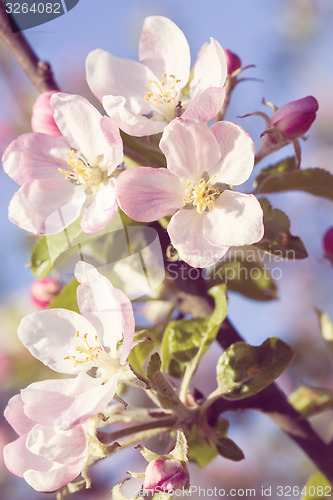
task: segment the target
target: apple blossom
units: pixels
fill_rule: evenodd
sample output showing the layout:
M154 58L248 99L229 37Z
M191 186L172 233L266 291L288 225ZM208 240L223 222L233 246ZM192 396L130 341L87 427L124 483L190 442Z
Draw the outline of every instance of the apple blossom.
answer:
M180 118L169 124L164 131L160 146L167 159L167 168L139 167L125 171L118 177L117 194L118 202L125 213L135 220L143 222L150 222L176 212L171 218L167 229L173 246L178 250L179 257L194 267L208 267L220 259L228 250L230 246L236 246L258 242L263 236L263 214L259 203L253 195L234 192L229 186L244 183L252 172L254 160L254 144L250 137L238 125L228 122L217 122L209 128L201 123L187 123Z
M87 437L83 426L77 426L71 429L64 430L51 426L42 425L31 419L25 413L23 400L19 394L10 399L4 413L7 420L20 437L4 447L4 461L7 468L14 474L25 479L36 491L49 492L54 491L64 486L73 480L79 475L86 460L88 452Z
M145 19L139 45L139 62L118 58L101 49L95 50L88 55L86 66L88 84L95 95L101 101L108 114L122 130L131 135L136 136L152 135L161 132L168 123L180 115L206 122L215 117L223 104L225 79L227 75L225 55L223 49L215 39L211 38L209 45L203 49L194 67L192 80L190 77L190 50L184 34L171 20L161 16L150 16Z
M183 466L178 460L153 460L148 465L145 472L144 489L155 491L171 492L177 489L180 489L186 486L188 482L188 476L185 471Z
M115 169L122 161L123 156L121 139L118 127L108 118L103 116L83 97L56 92L51 99L51 105L54 109L54 119L62 134L62 138L40 133L30 133L21 135L9 145L3 156L3 166L7 174L22 186L12 199L9 208L9 219L25 230L39 234L53 234L58 233L79 217L83 208L81 227L85 233L94 233L104 228L114 215L117 209L115 194L116 179L112 176Z
M58 295L62 288L62 284L57 280L50 277L45 278L40 280L35 280L32 284L30 288L30 295L33 302L37 305L42 308L46 308L54 298Z
M126 362L133 342L134 334L134 319L131 303L122 291L114 288L106 277L102 276L94 267L86 263L80 262L75 267L75 276L80 284L77 289L77 299L81 314L65 309L52 309L30 314L22 320L18 330L19 338L35 357L57 372L79 375L75 378L46 381L35 384L26 391L22 391L22 397L26 406L26 411L30 418L39 418L35 411L45 414L44 424L50 425L50 419L59 426L74 425L93 415L108 404L115 394L118 382L126 377L128 366ZM49 414L49 407L54 407L53 415Z
M227 70L229 76L237 70L241 68L241 60L238 55L227 49L224 49L224 51L226 58Z
M45 133L49 135L61 138L62 134L57 125L54 119L54 110L51 106L50 101L52 96L58 92L53 90L44 92L39 95L36 100L32 110L31 127L34 132Z
M292 139L301 136L306 133L315 119L319 107L318 102L313 96L307 96L307 97L290 102L275 110L270 121L270 126L282 134L285 139Z

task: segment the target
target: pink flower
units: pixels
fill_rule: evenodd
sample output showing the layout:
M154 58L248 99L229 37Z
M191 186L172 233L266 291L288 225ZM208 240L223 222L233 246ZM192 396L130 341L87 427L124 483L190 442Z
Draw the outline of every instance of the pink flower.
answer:
M51 136L40 133L30 133L22 135L10 144L3 157L4 171L21 186L11 201L9 208L9 217L11 221L29 232L40 234L54 234L59 232L77 219L83 210L81 225L84 232L93 234L106 226L116 212L115 187L116 180L112 175L117 166L123 161L122 142L118 127L108 118L103 116L83 97L67 94L57 93L51 97L51 104L55 111L54 118L57 125L62 132L63 138Z
M102 408L106 407L115 394L118 382L127 370L127 358L134 339L134 319L131 303L123 292L112 287L111 283L92 266L86 263L80 262L75 267L75 277L80 283L77 290L77 299L81 315L69 310L61 309L52 309L30 314L22 320L18 330L19 337L32 355L57 372L79 375L75 378L50 380L36 383L22 391L26 415L46 425L71 426L76 425L95 414ZM96 376L89 376L92 368Z
M301 136L307 132L316 117L316 113L318 110L318 103L316 99L310 96L285 104L274 112L269 125L281 133L285 139L294 139Z
M10 399L4 413L7 420L20 437L4 447L4 459L6 467L15 475L24 478L36 491L49 492L54 491L64 486L76 478L80 473L88 452L86 435L83 426L77 426L71 429L65 430L52 426L42 425L27 416L24 407L24 402L19 394Z
M57 280L50 277L39 280L35 280L32 284L30 290L30 295L33 302L38 306L42 308L46 308L54 298L58 295L62 288L62 284Z
M188 481L188 478L182 464L177 460L152 460L146 468L144 484L144 489L161 492L171 492L185 487Z
M160 16L150 16L145 19L139 45L139 62L117 58L105 51L98 49L89 54L86 65L87 73L87 81L92 91L102 102L108 114L122 130L131 135L138 136L151 135L161 132L168 123L179 115L205 122L216 116L223 103L225 92L223 88L227 74L224 51L217 41L211 37L210 43L201 53L194 67L193 78L189 84L190 72L190 50L184 34L171 20Z
M150 222L176 212L172 217L168 226L168 231L172 244L178 251L180 258L194 267L207 267L215 263L228 251L229 247L255 243L261 239L264 231L262 210L255 196L234 192L229 185L238 185L246 181L252 172L254 161L254 145L252 140L238 125L228 122L217 122L209 128L201 123L186 123L182 120L174 120L165 130L159 146L167 158L167 169L163 168L138 167L123 172L118 178L117 195L120 206L132 219L143 222Z
M37 98L33 107L33 111L31 121L31 125L33 132L44 133L53 136L61 138L62 134L57 125L54 119L54 109L51 107L50 102L52 96L58 92L56 91L48 91L40 94Z
M330 227L326 232L323 239L323 245L325 253L330 259L333 259L333 227Z
M230 75L235 71L241 68L241 60L238 55L227 49L224 49L224 51L226 58L227 69L228 75Z

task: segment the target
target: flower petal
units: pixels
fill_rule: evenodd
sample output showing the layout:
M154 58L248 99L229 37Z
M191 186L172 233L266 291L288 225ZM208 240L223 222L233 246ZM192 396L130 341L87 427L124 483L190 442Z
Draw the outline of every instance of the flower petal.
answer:
M35 179L51 178L56 179L63 178L63 174L60 173L58 169L66 169L67 165L66 160L69 149L64 140L56 137L52 137L42 133L27 133L20 136L11 143L6 150L3 156L2 161L5 172L20 185Z
M254 195L249 195L226 190L220 196L215 202L215 209L211 212L207 213L207 222L204 229L204 235L211 244L218 246L235 246L248 245L258 241L264 236L263 213L260 204Z
M25 183L15 194L12 199L9 206L9 219L14 223L23 229L35 234L55 234L61 231L66 227L77 219L80 214L82 206L86 197L83 186L77 186L64 179L38 179Z
M133 219L142 222L148 222L153 221L170 214L179 208L183 206L183 196L179 180L165 168L137 167L123 172L117 179L117 197L119 205L126 214Z
M100 184L96 193L92 197L92 201L85 209L81 221L81 226L84 232L90 234L95 233L103 229L110 221L116 213L118 206L116 199L116 179L112 178L108 182L107 184Z
M108 174L111 174L117 166L123 162L123 143L120 134L119 128L113 120L105 116L100 119L100 127L102 131L107 142L110 146L104 153L102 161L103 162L98 165L108 171Z
M82 468L82 458L70 464L61 465L54 463L48 461L42 457L38 457L40 463L47 464L48 468L44 465L45 470L40 471L40 467L35 470L29 469L24 474L24 478L29 485L36 490L42 492L53 492L72 482L80 473Z
M181 120L173 120L165 129L160 144L160 148L167 158L167 166L169 171L181 178L189 179L195 181L199 181L204 171L209 171L210 168L217 163L220 157L220 149L214 136L205 124L192 122L188 123L180 119Z
M109 116L119 127L122 130L127 134L139 137L144 136L153 135L157 133L162 132L166 125L166 123L148 118L132 111L129 101L125 97L119 96L107 95L102 99L103 106ZM150 107L148 112L151 111Z
M72 359L67 359L68 356L74 355L79 359L81 358L76 349L78 342L76 335L77 330L82 335L86 333L88 334L87 340L94 340L96 335L96 330L86 318L72 311L63 309L53 309L31 314L22 319L18 329L18 335L24 345L28 348L32 355L57 372L75 374L85 370L85 363L76 365Z
M210 43L201 53L198 58L194 67L193 74L193 78L190 85L190 93L192 97L205 90L212 87L223 87L227 76L227 67L225 54L223 49L219 43L213 38L211 38Z
M210 175L214 174L216 177L216 181L232 185L238 185L243 183L248 179L252 172L254 164L254 157L255 147L251 137L238 125L230 122L220 121L210 127L211 131L215 136L220 148L221 156L218 162L210 171Z
M86 73L88 85L96 97L101 101L104 96L122 96L129 101L129 108L133 113L142 114L150 113L150 106L145 99L145 95L147 90L146 85L150 79L154 79L154 75L147 66L138 62L116 57L101 49L97 49L89 53L86 63Z
M108 140L100 125L102 117L96 108L86 99L81 96L63 93L58 92L51 97L51 105L55 111L54 118L60 130L72 148L84 155L88 162L93 166L97 165L106 170L112 166L114 168L119 164L110 165L109 163L115 159L112 151L113 145ZM107 130L108 125L112 130L112 140L115 139L115 146L118 148L121 141L120 134L115 138L116 131L115 124L107 125L104 120L103 127Z
M7 406L4 411L4 415L6 419L15 431L19 436L23 435L29 432L35 424L36 422L25 414L24 407L24 403L22 399L21 394L17 394L11 398L8 402Z
M43 457L39 457L29 451L26 446L27 435L23 435L5 446L3 452L5 464L9 471L16 475L16 476L23 477L25 472L30 469L35 468L42 473L48 470L52 464Z
M172 217L167 229L172 243L177 250L180 258L193 267L205 268L210 266L219 260L228 251L229 247L218 247L211 244L206 238L204 232L206 220L206 213L198 214L196 210L184 209L178 212Z
M215 117L222 107L225 96L225 88L218 88L209 88L201 92L194 97L190 102L188 109L183 113L182 118L183 119L197 120L201 122L206 122L210 120Z
M173 75L182 82L182 87L187 83L190 73L190 51L188 43L182 31L168 18L161 16L150 16L145 19L141 35L139 46L139 58L141 62L148 66L157 78L162 82L164 74Z
M71 429L63 430L56 427L37 424L27 435L26 445L28 450L38 456L41 456L52 462L57 462L60 464L68 464L77 460L84 458L86 454L87 442L85 434L82 426L78 426Z

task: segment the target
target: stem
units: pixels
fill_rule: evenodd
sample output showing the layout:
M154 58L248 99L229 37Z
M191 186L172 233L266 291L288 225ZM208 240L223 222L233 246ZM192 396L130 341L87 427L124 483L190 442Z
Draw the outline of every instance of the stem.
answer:
M44 92L48 90L60 90L54 79L50 65L45 61L41 61L31 47L24 35L19 31L14 34L10 21L10 16L6 12L6 8L3 2L0 0L0 34L4 42L21 67L25 72L33 84L39 92Z
M97 431L97 437L103 444L107 444L118 440L129 435L143 432L159 428L170 428L174 426L179 420L175 417L170 417L161 419L148 422L142 423L113 432Z

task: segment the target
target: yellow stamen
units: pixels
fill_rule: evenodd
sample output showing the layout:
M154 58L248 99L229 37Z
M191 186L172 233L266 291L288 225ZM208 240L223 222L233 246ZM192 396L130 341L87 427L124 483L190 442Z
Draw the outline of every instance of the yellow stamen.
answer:
M65 178L75 181L78 184L92 184L99 183L103 177L103 173L101 171L98 167L93 167L89 164L85 158L73 150L70 150L67 156L67 164L72 168L72 172L67 170L59 168L59 172L65 174Z
M212 179L216 176L214 176L206 182L204 178L201 178L199 182L193 186L193 182L188 180L187 185L192 188L191 192L188 196L183 198L184 205L189 204L193 204L196 208L199 214L203 213L207 208L210 212L213 211L215 205L214 204L215 199L220 193L216 188L211 185Z

